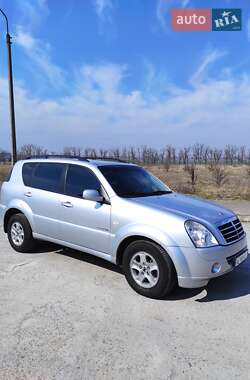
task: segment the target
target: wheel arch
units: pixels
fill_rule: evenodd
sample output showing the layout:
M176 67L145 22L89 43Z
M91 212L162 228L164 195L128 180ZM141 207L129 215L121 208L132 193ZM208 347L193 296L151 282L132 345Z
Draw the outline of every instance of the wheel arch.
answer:
M130 244L135 241L147 241L152 243L158 246L164 250L165 252L165 248L156 241L152 239L142 235L133 235L125 238L121 241L117 249L116 256L116 264L121 266L124 252L129 245Z
M10 209L5 213L3 226L4 228L4 232L7 233L8 221L9 223L10 218L14 215L18 214L22 214L24 213L20 210L16 208L12 208Z
M23 214L27 219L33 231L34 224L33 223L32 211L26 203L22 202L14 202L10 204L7 210L4 215L3 220L3 226L5 234L7 231L8 222L11 216L15 215L16 214Z

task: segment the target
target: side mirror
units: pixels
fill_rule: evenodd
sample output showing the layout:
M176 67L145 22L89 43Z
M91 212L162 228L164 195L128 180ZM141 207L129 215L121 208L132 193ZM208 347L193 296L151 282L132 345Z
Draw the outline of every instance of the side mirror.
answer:
M96 202L103 202L104 199L97 190L93 190L89 189L88 190L84 190L83 193L82 198L88 200Z

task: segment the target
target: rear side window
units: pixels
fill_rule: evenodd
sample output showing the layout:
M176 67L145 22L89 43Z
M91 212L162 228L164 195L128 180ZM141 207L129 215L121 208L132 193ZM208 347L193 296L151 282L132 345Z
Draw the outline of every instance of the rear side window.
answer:
M65 189L65 194L74 197L80 197L81 199L83 191L89 189L94 190L101 191L101 186L99 181L93 172L87 168L75 165L70 165L68 169L66 180Z
M24 185L27 186L31 187L32 182L32 178L34 171L38 164L39 163L25 163L23 166L22 172Z
M64 164L56 163L40 163L35 169L31 181L31 187L51 192L62 193L63 183L63 176L65 167Z

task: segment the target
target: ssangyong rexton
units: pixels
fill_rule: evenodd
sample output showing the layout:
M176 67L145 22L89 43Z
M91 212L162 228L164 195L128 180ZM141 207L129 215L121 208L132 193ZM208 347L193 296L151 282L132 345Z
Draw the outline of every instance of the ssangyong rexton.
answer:
M16 251L23 252L32 251L39 240L44 240L92 254L122 266L127 280L133 289L145 296L158 298L170 293L175 284L185 288L203 287L212 279L231 271L247 258L248 252L246 236L238 217L231 211L223 207L207 201L173 192L163 183L147 171L137 165L108 160L75 159L62 157L47 157L38 159L29 159L17 162L1 189L0 208L4 230L8 235L9 242Z

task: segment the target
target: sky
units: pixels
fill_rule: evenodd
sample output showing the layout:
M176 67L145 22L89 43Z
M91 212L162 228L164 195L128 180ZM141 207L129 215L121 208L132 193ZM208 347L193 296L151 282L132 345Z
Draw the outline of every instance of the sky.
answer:
M245 0L54 0L0 0L0 6L8 15L12 40L16 114L17 138L18 146L31 143L56 151L66 146L109 148L146 145L159 148L171 143L178 147L190 145L198 142L217 147L233 144L250 146L250 4ZM174 32L171 28L170 12L172 8L242 8L242 32ZM10 137L5 26L3 18L0 27L0 149L10 149Z

